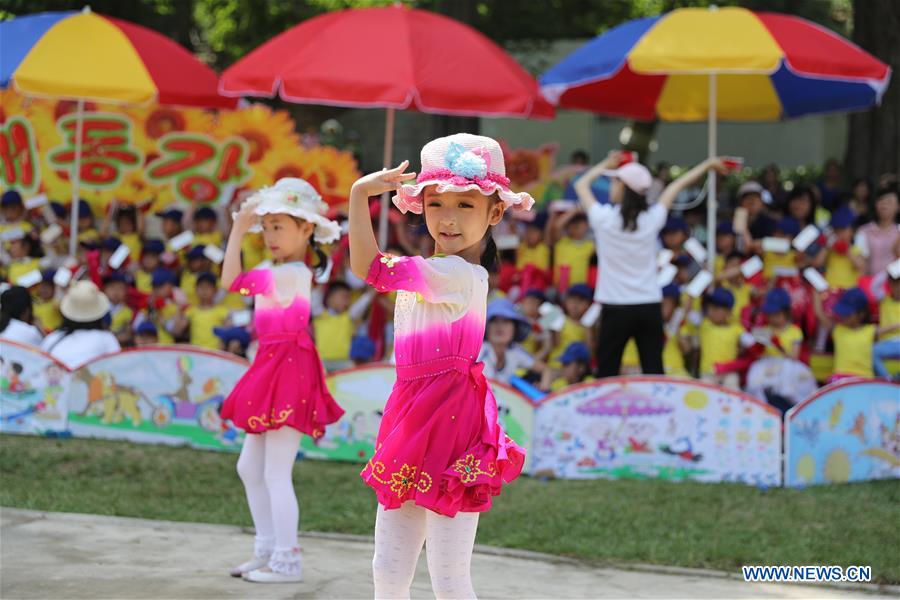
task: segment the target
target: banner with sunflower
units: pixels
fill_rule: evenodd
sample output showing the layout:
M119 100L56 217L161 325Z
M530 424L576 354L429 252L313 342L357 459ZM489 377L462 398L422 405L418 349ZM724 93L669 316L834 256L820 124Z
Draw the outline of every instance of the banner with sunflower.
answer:
M361 175L352 154L329 146L304 147L290 114L257 103L241 109L217 111L167 106L123 107L89 102L85 105L80 191L83 198L102 211L113 201L144 206L156 210L175 204L211 204L230 201L236 189L266 186L283 176L302 177L311 183L331 206L345 203L353 182ZM43 193L51 200L67 203L71 197L70 175L73 169L76 126L73 101L29 98L8 90L0 92L0 191L13 187L27 197Z

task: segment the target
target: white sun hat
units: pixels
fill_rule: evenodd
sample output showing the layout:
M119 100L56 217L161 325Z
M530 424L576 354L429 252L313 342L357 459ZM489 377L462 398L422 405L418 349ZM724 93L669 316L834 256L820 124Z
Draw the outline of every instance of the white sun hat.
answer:
M337 241L341 235L340 224L327 218L328 205L324 202L318 192L305 180L298 178L281 178L273 186L265 187L257 191L246 200L245 204L255 205L254 214L260 217L267 214L284 214L302 219L315 225L313 237L317 243L328 244ZM250 230L257 233L262 230L261 222L257 222Z
M89 281L79 281L70 287L60 304L60 312L65 318L78 323L90 323L102 319L110 310L110 302L94 283Z
M499 143L492 138L462 133L433 140L425 145L421 152L421 169L414 184L401 186L392 200L402 213L411 212L418 214L423 213L422 191L427 186L436 184L439 194L448 191L459 192L475 190L487 196L497 192L505 207L528 211L534 203L532 196L525 192L513 193L508 186L510 182L505 173L505 160Z
M613 178L617 178L633 191L640 194L646 194L652 183L652 176L647 168L642 164L635 162L631 162L613 170L603 170L602 175Z

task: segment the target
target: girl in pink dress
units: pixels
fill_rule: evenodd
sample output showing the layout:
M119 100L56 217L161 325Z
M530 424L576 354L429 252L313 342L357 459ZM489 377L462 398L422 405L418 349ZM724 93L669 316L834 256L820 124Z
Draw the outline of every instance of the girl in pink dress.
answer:
M398 378L384 411L374 454L360 475L374 489L379 503L375 531L374 581L376 598L407 598L422 543L427 540L428 565L434 592L437 598L474 598L469 569L479 513L489 510L503 483L517 478L524 461L524 452L498 426L496 401L482 373L483 364L476 362L484 337L489 269L496 265L497 251L489 230L502 219L506 207L529 210L534 201L527 193L511 193L500 146L492 139L463 133L431 141L421 150L422 171L413 185L403 184L416 176L405 172L408 161L393 169L367 175L353 185L350 200L350 249L352 270L380 292L397 291L395 318L395 354ZM393 201L403 212L423 213L428 231L435 241L435 254L430 258L388 256L378 250L369 214L368 198L395 189Z
M323 435L325 426L338 420L344 411L337 405L326 386L324 370L309 332L311 271L304 261L309 248L317 254L321 266L326 260L317 244L334 242L341 236L338 224L323 217L327 207L313 187L301 179L285 178L251 196L234 216L234 223L227 246L222 275L222 285L245 296L254 296L255 309L254 323L259 345L254 362L223 404L221 414L247 433L236 467L245 489L256 532L254 558L231 570L231 575L255 582L293 582L301 580L301 563L297 537L299 513L291 476L302 433L317 439ZM241 239L250 230L260 230L276 265L241 273Z

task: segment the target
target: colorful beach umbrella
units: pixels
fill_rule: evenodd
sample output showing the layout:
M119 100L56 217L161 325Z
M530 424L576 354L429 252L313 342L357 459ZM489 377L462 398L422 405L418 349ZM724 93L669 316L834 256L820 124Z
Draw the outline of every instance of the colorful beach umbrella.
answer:
M217 74L172 40L147 28L86 10L82 11L50 12L23 16L0 23L0 88L11 87L26 95L77 100L77 126L72 206L77 208L84 105L86 101L132 104L137 103L154 103L224 108L235 108L237 100L219 95ZM77 209L73 208L70 253L75 254L77 231Z
M879 103L890 79L890 67L830 30L798 17L731 7L718 9L683 8L658 16L628 21L589 41L541 76L542 93L557 106L640 120L709 121L709 156L716 156L716 120L769 121L814 114L866 109ZM708 232L715 229L715 205L708 201ZM714 178L711 174L707 198L715 199ZM714 260L714 236L710 236L710 261Z
M409 109L433 114L533 118L552 118L555 110L541 95L537 81L500 47L473 28L447 17L427 11L396 6L356 9L332 12L310 19L276 36L227 69L222 75L220 88L223 93L238 96L279 96L286 102L387 109L383 165L390 167L392 158L394 110ZM389 202L383 202L380 235L384 243Z

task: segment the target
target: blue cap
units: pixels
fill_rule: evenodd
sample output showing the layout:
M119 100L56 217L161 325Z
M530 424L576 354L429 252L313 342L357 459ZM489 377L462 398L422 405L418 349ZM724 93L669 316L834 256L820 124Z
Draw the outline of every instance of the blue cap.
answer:
M724 288L716 288L706 295L706 299L707 303L717 306L729 309L733 308L735 301L733 294L728 290Z
M78 203L78 218L93 218L93 210L88 202L82 199Z
M734 230L732 222L728 221L725 221L718 224L716 228L716 235L734 235Z
M833 229L846 228L852 226L856 218L856 216L852 210L848 206L843 206L834 211L831 218L830 224Z
M183 218L183 211L173 208L163 211L155 213L158 218L164 219L168 219L177 221L180 223Z
M123 283L127 285L130 282L126 274L118 271L113 271L115 272L110 273L103 278L103 284L107 285L111 283Z
M50 201L50 206L54 214L58 218L64 218L66 215L66 207L62 203L54 201Z
M584 343L578 342L574 342L569 344L559 359L561 364L566 365L576 361L586 364L590 364L591 354L589 349Z
M869 305L868 299L865 293L862 289L856 287L847 290L843 293L833 309L834 313L841 317L847 317L859 312L867 310Z
M217 220L217 214L212 208L208 207L201 207L194 212L193 218L195 221L198 220L208 219L209 220Z
M762 307L762 312L768 315L779 312L791 310L791 300L790 296L786 290L782 288L774 288L766 294Z
M157 328L153 322L149 320L144 320L139 323L135 329L135 333L138 335L150 335L157 336L158 332Z
M776 222L775 230L793 236L799 234L801 228L799 223L794 217L783 217Z
M151 239L144 242L142 248L144 253L153 254L163 254L165 251L165 245L161 240L157 239Z
M686 254L683 254L676 257L672 262L675 265L680 267L685 266L690 266L694 261L692 257Z
M20 193L16 190L11 189L4 192L0 198L0 206L4 207L11 206L23 206L24 204Z
M155 269L152 275L152 287L158 287L166 284L170 284L174 285L176 282L176 277L173 271L163 268Z
M682 231L686 233L690 233L690 227L684 219L673 215L670 215L661 231L662 234L675 231Z
M201 259L206 259L204 252L205 247L199 245L191 248L190 251L186 255L187 260Z
M671 283L662 288L662 293L663 297L673 297L677 298L680 297L681 292L679 284Z
M505 298L498 298L489 303L487 307L486 319L488 323L495 318L502 318L513 321L516 325L515 341L520 342L526 338L531 330L531 326L526 317L517 311L514 304L509 300Z
M207 272L203 272L197 276L196 285L203 283L208 283L214 286L218 287L218 282L217 278L213 273Z
M526 226L535 227L543 230L547 224L548 218L548 214L546 210L542 210L536 214L534 219L530 222L526 222Z
M49 269L42 272L42 282L47 283L54 283L54 279L56 274L56 269Z
M566 293L567 296L573 296L585 299L589 301L593 301L594 295L594 290L586 284L575 284L568 289Z
M369 336L354 336L351 342L350 355L350 359L355 361L366 362L371 360L374 358L376 347L375 343Z
M545 293L541 290L537 288L531 288L525 292L523 298L527 298L530 297L538 299L542 303L546 301L546 297Z
M217 327L213 328L213 332L226 345L232 341L235 340L239 341L243 349L246 349L250 343L250 335L248 331L241 327L235 327L221 328Z
M119 248L122 244L121 240L115 237L106 237L102 242L102 248L109 251L113 252Z

